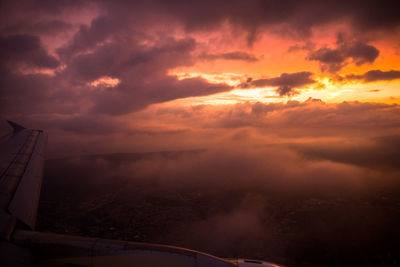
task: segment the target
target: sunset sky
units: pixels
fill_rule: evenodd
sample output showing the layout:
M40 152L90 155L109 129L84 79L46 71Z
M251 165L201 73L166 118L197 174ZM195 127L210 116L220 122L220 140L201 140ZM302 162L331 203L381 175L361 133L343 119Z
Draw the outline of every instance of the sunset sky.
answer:
M101 152L178 150L205 148L234 141L260 146L273 143L325 140L369 140L381 136L397 136L400 124L400 28L399 3L391 1L120 1L2 1L0 21L0 98L1 118L14 120L30 127L45 129L50 133L49 155L76 153L82 154Z
M293 266L353 266L391 266L399 263L398 250L400 209L400 1L386 0L204 0L200 1L180 0L1 0L0 5L0 138L12 130L5 120L10 120L33 129L42 129L48 133L48 139L38 231L53 232L177 245L229 258L239 257L269 260ZM297 264L304 257L321 262Z

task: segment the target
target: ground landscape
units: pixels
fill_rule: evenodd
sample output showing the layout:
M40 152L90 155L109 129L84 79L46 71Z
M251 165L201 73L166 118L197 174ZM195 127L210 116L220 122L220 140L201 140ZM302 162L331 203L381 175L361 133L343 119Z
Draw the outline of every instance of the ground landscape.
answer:
M293 266L348 266L362 264L366 266L394 266L398 264L397 245L400 235L400 187L383 187L357 193L340 190L325 192L327 188L299 192L266 184L262 187L237 187L228 181L224 184L204 184L200 187L182 183L169 187L161 182L163 166L154 174L123 173L122 170L147 161L176 161L200 156L204 151L154 153L114 154L50 160L46 161L46 169L38 217L38 230L48 232L177 245L199 250L223 257L238 257L263 259Z

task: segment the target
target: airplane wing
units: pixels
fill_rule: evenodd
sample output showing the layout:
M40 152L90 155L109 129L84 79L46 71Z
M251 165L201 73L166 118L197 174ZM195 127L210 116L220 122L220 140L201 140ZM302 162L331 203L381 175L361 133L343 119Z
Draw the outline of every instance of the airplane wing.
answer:
M13 133L9 135L0 144L0 209L2 219L0 223L2 224L2 237L8 239L14 228L17 221L23 224L26 228L31 229L35 228L36 217L40 194L43 174L44 158L43 154L45 146L47 142L47 134L40 130L27 129L13 122L8 122L13 128Z
M210 267L243 267L280 266L262 261L235 259L224 259L200 252L173 246L103 239L38 232L34 231L43 173L44 159L44 151L47 141L47 134L40 130L27 129L13 122L8 123L14 128L12 133L0 139L0 261L0 266L94 266L98 267L119 266L139 266L148 267L169 266L173 267L177 266Z

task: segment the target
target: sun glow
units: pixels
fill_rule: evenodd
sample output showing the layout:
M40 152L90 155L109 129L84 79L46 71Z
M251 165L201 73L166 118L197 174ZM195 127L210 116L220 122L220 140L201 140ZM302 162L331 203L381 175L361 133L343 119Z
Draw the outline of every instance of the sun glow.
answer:
M169 75L174 75L180 80L199 77L204 79L211 83L224 83L236 88L228 92L224 92L206 96L185 98L173 101L182 105L232 105L245 102L254 103L259 102L263 103L278 102L286 102L290 100L299 101L305 101L310 98L319 99L328 103L336 103L346 101L350 101L394 103L398 103L398 97L392 95L398 91L393 89L393 85L386 83L365 83L358 81L350 81L342 82L325 75L314 77L315 84L303 87L296 90L297 93L291 96L280 96L276 91L276 87L266 87L246 89L239 88L240 84L244 83L248 78L246 74L232 73L227 73L211 74L199 72L170 72Z

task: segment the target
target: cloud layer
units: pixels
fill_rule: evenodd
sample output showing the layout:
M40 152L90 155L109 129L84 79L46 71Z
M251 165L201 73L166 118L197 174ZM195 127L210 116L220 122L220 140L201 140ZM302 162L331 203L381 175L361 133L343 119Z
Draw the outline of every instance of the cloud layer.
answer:
M258 60L255 56L245 52L239 51L235 51L231 52L216 54L201 54L200 57L201 59L210 60L222 59L227 60L241 60L250 62L254 62Z
M243 84L239 85L240 88L256 88L268 86L277 87L276 91L280 96L289 95L289 96L298 93L296 90L297 88L301 87L315 83L315 82L312 78L313 73L309 72L299 72L295 73L284 73L277 77L272 78L258 79L254 80L250 78Z
M362 80L365 82L389 81L397 79L400 79L400 71L393 70L387 71L376 70L372 70L360 75L351 74L344 76L346 77L339 77L339 80Z
M380 52L375 47L364 43L359 41L351 42L349 43L344 41L338 40L338 47L333 49L326 47L321 48L317 50L311 51L308 57L308 61L309 60L319 61L320 65L322 71L328 71L333 73L338 71L342 68L347 64L349 59L355 64L359 66L360 65L368 63L373 63L378 56Z
M351 33L352 38L339 34L335 46L307 47L309 60L319 62L323 70L334 72L339 70L349 63L360 65L375 63L380 51L367 41L374 38L372 34L378 32L384 35L389 31L396 31L400 22L393 12L396 4L379 1L345 1L322 3L315 1L274 1L266 3L262 1L251 1L245 4L240 1L212 3L208 1L190 3L175 1L167 4L162 1L137 1L130 3L123 1L106 2L102 1L74 1L67 3L63 1L44 2L27 0L19 5L9 1L3 3L2 9L6 11L0 22L0 46L1 60L0 91L1 115L9 117L36 114L48 115L52 114L88 117L94 118L95 114L119 116L142 110L150 105L182 98L204 96L228 91L237 88L222 81L218 83L199 77L181 79L173 75L171 71L181 68L194 68L199 64L211 64L206 67L212 71L214 62L221 58L227 64L263 64L259 53L252 53L250 46L223 47L221 37L210 37L216 33L221 34L234 44L244 34L251 45L264 33L296 40L299 35L310 42L314 28L335 23L345 23ZM279 96L291 96L301 93L300 89L315 84L314 72L305 68L271 75L265 74L267 78L241 72L244 77L256 77L241 84L240 88L275 87ZM397 73L376 73L372 71L365 77L353 77L367 82L377 78L372 77L386 75L386 80L396 77ZM95 82L106 77L118 81L115 86L93 86Z

